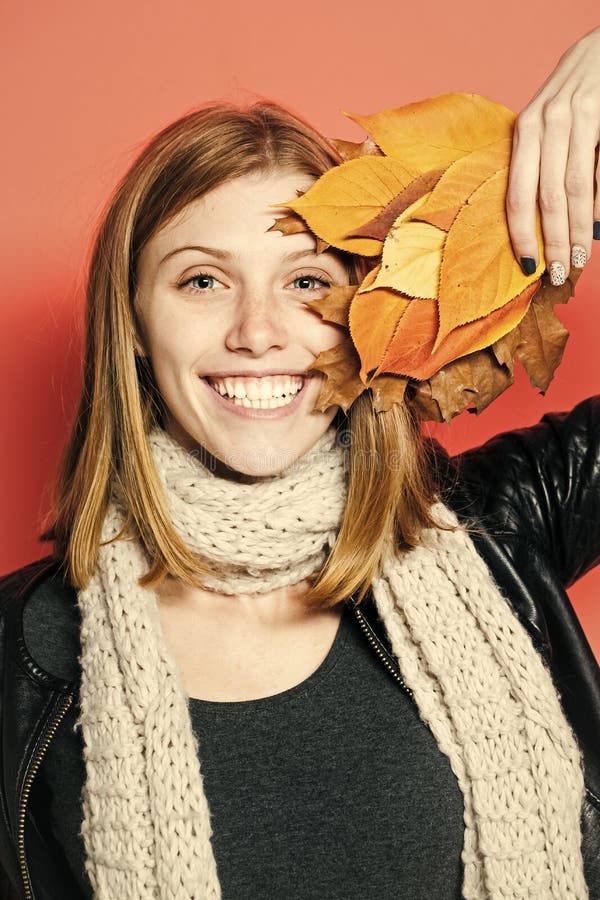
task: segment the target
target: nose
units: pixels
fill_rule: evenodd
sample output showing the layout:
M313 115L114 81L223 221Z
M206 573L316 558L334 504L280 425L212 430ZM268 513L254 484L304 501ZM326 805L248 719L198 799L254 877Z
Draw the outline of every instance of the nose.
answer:
M228 349L237 352L245 352L258 356L273 348L281 349L288 345L289 335L283 316L283 311L275 296L267 290L249 292L238 298L233 322L226 333L225 342Z

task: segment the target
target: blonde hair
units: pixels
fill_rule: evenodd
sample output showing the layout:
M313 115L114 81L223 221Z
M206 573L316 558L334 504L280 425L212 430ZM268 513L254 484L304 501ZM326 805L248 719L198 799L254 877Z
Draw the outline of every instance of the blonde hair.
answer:
M84 589L95 569L102 525L113 486L117 486L127 505L128 519L122 534L138 538L153 563L140 585L155 587L166 574L198 587L211 568L188 549L172 525L146 436L154 426L163 427L165 410L148 359L134 354L136 328L134 306L137 261L146 242L183 208L223 182L248 173L288 168L317 177L341 161L335 147L305 122L278 105L260 101L246 110L222 103L197 110L166 127L146 147L119 184L100 224L90 263L87 287L86 337L82 390L78 412L59 466L49 527L40 538L54 541L54 554L74 587ZM314 577L305 604L330 608L352 593L362 601L386 547L390 541L402 550L416 546L423 528L434 525L430 511L435 492L416 415L406 403L375 415L370 391L365 391L344 414L340 408L334 422L348 440L348 499L337 540L321 571Z

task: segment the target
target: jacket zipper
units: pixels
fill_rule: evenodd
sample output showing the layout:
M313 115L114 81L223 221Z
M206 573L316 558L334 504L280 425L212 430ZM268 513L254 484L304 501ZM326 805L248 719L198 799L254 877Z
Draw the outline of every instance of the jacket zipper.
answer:
M359 624L369 643L389 673L397 682L409 697L413 698L413 692L405 683L398 669L397 664L394 659L383 646L371 627L359 606L352 598L351 605Z
M26 900L35 900L33 890L28 873L25 850L25 830L26 808L32 784L46 752L58 727L74 700L73 694L69 694L64 699L57 714L49 726L43 740L39 746L32 760L24 781L19 810L17 842L20 868L23 886Z
M22 790L19 812L17 845L22 879L26 900L35 900L27 868L24 840L26 808L33 781L48 748L56 731L73 702L74 696L70 693L64 699L57 714L49 726L42 742L38 748L27 773ZM412 697L413 693L405 683L392 656L383 648L366 619L358 604L351 602L353 611L362 630L372 648L389 673L408 696Z

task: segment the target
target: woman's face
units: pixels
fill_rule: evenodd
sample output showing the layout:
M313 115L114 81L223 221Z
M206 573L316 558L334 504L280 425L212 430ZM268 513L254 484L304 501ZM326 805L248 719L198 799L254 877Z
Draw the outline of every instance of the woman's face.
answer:
M167 409L166 430L188 450L197 452L220 474L240 481L275 474L305 454L324 433L340 407L333 406L322 412L313 411L324 376L305 372L320 352L336 346L347 334L344 328L324 321L305 302L325 295L330 285L349 283L344 263L331 252L316 255L314 239L306 233L285 236L268 228L286 211L269 205L294 198L314 181L305 174L284 169L268 174L255 173L228 181L191 204L148 241L140 256L135 307L139 328L138 341L151 362L157 385ZM237 400L228 399L227 394L236 394Z

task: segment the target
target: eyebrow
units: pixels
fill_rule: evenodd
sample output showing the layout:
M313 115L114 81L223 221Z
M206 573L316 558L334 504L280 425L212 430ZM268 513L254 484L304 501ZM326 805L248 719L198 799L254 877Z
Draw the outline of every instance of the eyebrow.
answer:
M170 258L179 253L189 250L199 251L208 255L211 255L218 259L227 260L231 259L236 255L219 248L214 248L198 245L187 245L173 249L159 261L159 266L163 265ZM291 260L295 260L299 258L311 255L316 255L314 250L307 249L291 252L285 255L284 259Z

